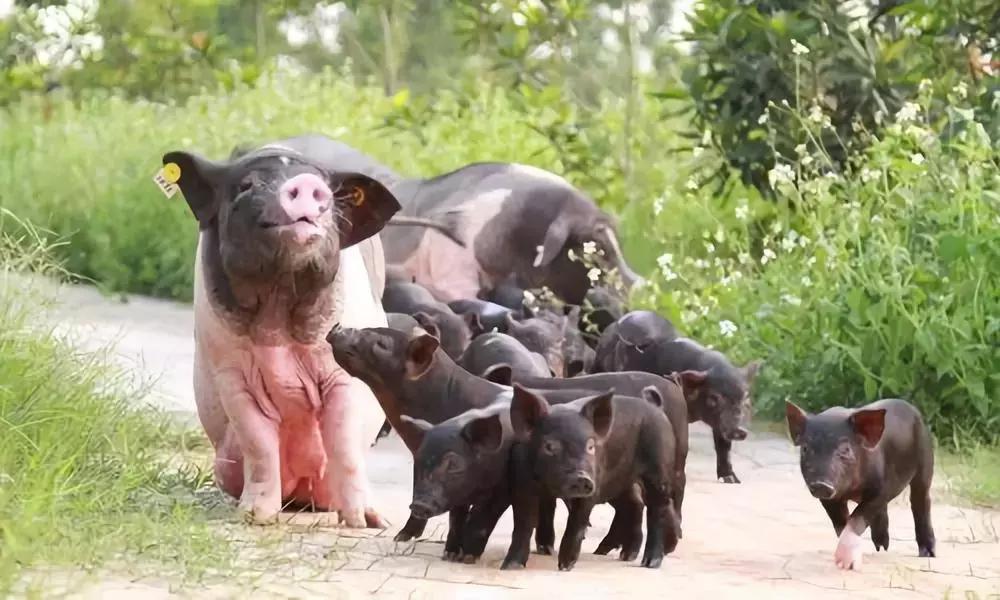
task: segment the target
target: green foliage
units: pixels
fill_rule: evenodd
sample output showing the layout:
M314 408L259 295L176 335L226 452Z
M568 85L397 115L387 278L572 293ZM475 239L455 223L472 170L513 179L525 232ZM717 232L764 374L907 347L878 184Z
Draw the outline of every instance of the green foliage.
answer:
M722 201L692 193L671 217L705 221L702 237L683 229L666 242L674 257L661 258L661 278L649 292L648 302L685 325L697 338L714 343L742 359L763 358L765 362L755 400L757 409L771 416L779 415L786 397L815 410L834 405L856 405L882 397L905 397L919 405L941 441L952 445L968 437L996 444L1000 423L1000 282L995 274L1000 258L1000 151L966 106L952 109L969 117L971 126L941 142L922 117L932 102L926 95L919 104L908 104L899 121L877 135L866 134L867 151L851 155L846 175L830 174L831 157L821 142L820 125L799 112L787 111L804 133L794 159L776 158L780 165L769 174L778 204L765 203L749 189L738 189Z
M101 356L81 354L38 323L41 312L48 304L48 295L24 271L55 275L47 252L30 231L20 230L26 239L0 237L0 401L0 577L0 590L7 596L13 584L44 587L52 568L66 570L68 575L113 560L127 551L131 568L138 574L197 577L211 567L225 568L230 548L207 527L207 499L219 497L210 487L210 478L181 458L174 428L164 415L136 408L139 396ZM13 219L10 214L0 210L0 219L8 226Z

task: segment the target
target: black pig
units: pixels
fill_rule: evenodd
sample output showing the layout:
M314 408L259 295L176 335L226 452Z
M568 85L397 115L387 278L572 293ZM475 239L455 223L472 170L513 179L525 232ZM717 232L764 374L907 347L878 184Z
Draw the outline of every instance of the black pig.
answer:
M459 365L472 374L491 379L493 371L503 368L509 368L518 374L544 376L549 376L551 372L547 363L542 356L525 348L518 340L509 335L501 333L488 333L475 338L456 361Z
M642 564L651 568L659 567L664 555L675 550L678 538L678 525L672 499L675 447L671 425L659 406L643 399L614 395L611 391L558 406L550 406L543 396L515 384L510 417L514 432L528 441L514 446L514 538L501 568L525 567L540 496L560 497L567 501L569 508L567 527L560 546L558 563L560 570L572 569L578 558L590 514L596 503L634 496L634 482L641 481L647 506L647 538ZM659 393L648 387L643 396L655 398ZM623 548L623 559L633 554L632 548Z
M895 399L884 399L853 410L835 406L815 415L808 414L791 402L786 402L786 414L790 435L795 445L801 447L801 470L808 489L823 505L840 539L834 557L836 565L844 569L860 569L862 560L861 535L870 525L875 550L888 549L889 541L887 504L909 486L919 557L935 557L935 539L930 516L930 490L933 473L933 447L931 437L918 410L906 401ZM848 514L848 499L858 505Z
M481 327L474 315L458 316L445 304L438 301L423 287L414 283L387 283L382 299L382 304L385 311L412 315L428 333L440 340L442 349L453 358L459 357L472 339L472 331Z

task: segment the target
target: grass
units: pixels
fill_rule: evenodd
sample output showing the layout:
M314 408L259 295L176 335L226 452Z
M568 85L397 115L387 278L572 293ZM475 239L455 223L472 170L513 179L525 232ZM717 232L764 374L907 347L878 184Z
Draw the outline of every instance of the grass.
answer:
M164 415L153 410L136 408L141 390L130 389L102 355L80 353L39 322L48 300L18 273L24 269L58 275L32 229L23 238L0 237L0 391L0 594L6 595L14 587L30 595L46 589L46 573L57 572L73 576L118 561L131 573L194 579L213 569L224 569L233 554L209 524L222 500L203 468L189 458L191 445L184 443L186 434Z
M979 507L996 508L1000 507L1000 447L977 446L958 452L938 452L938 469L948 480L949 487L958 497Z

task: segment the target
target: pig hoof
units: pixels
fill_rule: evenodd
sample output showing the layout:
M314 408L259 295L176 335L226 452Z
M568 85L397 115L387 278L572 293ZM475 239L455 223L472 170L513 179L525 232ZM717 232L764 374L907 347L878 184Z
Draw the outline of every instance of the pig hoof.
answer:
M575 565L576 561L560 562L558 566L559 571L569 571L573 569Z
M654 569L661 567L663 561L663 557L661 555L660 557L648 558L648 557L643 559L642 564L643 567Z
M737 484L741 483L738 477L734 474L729 474L727 475L720 475L718 480L722 483L733 484Z
M443 555L443 559L448 562L461 562L463 558L462 551L445 551Z
M367 524L364 511L357 509L359 510L345 511L340 511L340 523L348 528L357 529L361 529L365 528Z
M598 546L594 553L597 555L607 555L613 550L617 549L621 545L611 540L605 538Z
M397 533L393 538L395 542L406 542L412 540L415 536L409 532L404 529Z
M388 523L372 508L367 508L364 512L364 519L367 527L377 529L388 529Z
M549 545L545 545L539 544L537 547L537 554L544 555L548 556L553 554L553 546Z
M841 569L847 570L852 569L857 570L861 570L863 552L862 549L862 538L856 534L849 527L844 529L834 555L835 564Z
M269 525L277 522L280 509L274 509L257 506L249 505L241 503L238 508L238 510L242 518L247 524L260 525Z
M461 563L462 562L465 564L475 564L478 560L480 556L476 555L467 554L462 557Z
M505 559L500 568L502 570L522 570L525 568L525 564L515 560L511 560Z
M630 551L626 551L623 549L619 556L619 560L626 562L630 562L634 560L638 557L638 550Z
M936 557L935 550L931 548L921 547L919 549L919 557Z

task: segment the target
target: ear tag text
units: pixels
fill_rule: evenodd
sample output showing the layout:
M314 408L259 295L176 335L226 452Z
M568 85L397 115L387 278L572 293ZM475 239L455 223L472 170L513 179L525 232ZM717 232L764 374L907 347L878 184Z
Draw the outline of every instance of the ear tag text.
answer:
M176 182L180 180L181 172L180 167L175 163L167 163L153 176L153 180L167 198L174 196L180 190Z

